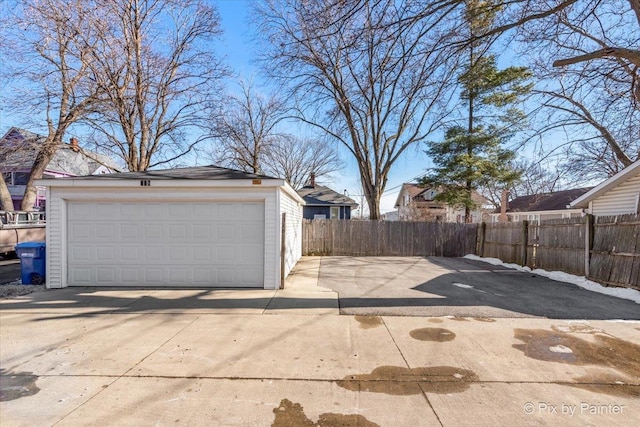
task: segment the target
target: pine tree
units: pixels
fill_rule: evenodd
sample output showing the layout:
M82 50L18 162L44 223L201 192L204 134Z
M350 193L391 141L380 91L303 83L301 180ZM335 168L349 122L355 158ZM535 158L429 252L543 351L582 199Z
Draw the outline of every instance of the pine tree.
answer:
M471 222L471 212L478 207L472 197L474 190L487 183L500 184L506 187L519 178L519 172L510 167L516 153L503 147L504 143L520 129L525 119L524 113L515 106L533 87L528 81L532 74L526 67L511 67L501 70L497 68L495 55L489 53L492 40L479 40L469 44L469 58L466 66L458 78L461 89L460 99L466 103L467 126L457 125L447 128L443 141L428 143L427 153L432 159L435 165L431 173L420 181L423 186L436 188L438 192L436 199L457 207L465 207L465 222ZM498 1L467 0L466 20L471 39L491 25L496 12L500 10Z

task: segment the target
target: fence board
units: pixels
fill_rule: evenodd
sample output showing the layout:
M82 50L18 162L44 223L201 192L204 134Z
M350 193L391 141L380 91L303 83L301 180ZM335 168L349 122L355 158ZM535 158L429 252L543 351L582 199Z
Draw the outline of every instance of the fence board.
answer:
M534 222L529 228L529 249L534 255L528 259L527 265L532 268L539 268L551 271L563 271L568 273L580 275L584 275L585 233L585 218L566 218L560 219L546 220L539 224Z
M521 256L518 249L522 247L522 223L486 223L484 242L484 253L480 255L486 257L497 258L505 262L521 264Z
M364 256L447 256L456 257L475 253L478 224L467 224L424 222L317 220L304 220L303 225L303 255Z
M622 215L618 216L597 217L594 224L594 241L591 255L590 276L593 280L612 285L640 289L640 231L640 215Z

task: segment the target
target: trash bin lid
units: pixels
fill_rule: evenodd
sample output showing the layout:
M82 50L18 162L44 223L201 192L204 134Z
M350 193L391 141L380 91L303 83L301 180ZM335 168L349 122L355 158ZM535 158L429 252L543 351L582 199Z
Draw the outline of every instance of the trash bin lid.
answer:
M32 248L42 248L46 247L46 242L22 242L15 245L16 250L17 249Z

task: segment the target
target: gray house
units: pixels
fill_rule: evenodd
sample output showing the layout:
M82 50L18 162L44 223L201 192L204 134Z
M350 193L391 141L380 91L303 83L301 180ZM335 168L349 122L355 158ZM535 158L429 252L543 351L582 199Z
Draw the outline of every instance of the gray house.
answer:
M358 205L354 200L325 186L317 185L315 181L315 175L311 174L310 184L296 191L305 202L303 210L303 217L306 219L351 219L351 213L352 209L356 209Z

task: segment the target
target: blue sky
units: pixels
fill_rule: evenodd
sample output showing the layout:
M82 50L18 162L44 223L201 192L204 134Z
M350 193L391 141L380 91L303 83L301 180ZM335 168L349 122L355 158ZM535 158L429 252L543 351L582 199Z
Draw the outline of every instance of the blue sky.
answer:
M254 62L256 52L252 40L253 36L249 22L249 16L251 0L221 0L217 2L224 34L220 43L219 53L226 56L227 64L232 68L234 73L246 79L253 78L256 83L269 84L260 78L259 65ZM394 211L394 205L402 182L409 182L422 175L430 163L424 152L424 145L418 145L408 150L395 164L390 173L388 184L381 203L381 212ZM343 149L340 150L345 166L342 170L333 174L330 180L320 180L320 184L327 185L341 193L345 191L360 204L365 203L361 198L362 191L360 187L357 168L354 162ZM263 91L269 91L268 85Z
M217 0L217 4L224 33L217 45L217 53L224 57L226 63L232 70L236 77L241 77L246 80L253 79L256 84L263 84L265 93L271 91L267 81L262 79L259 65L254 62L256 52L255 43L251 40L254 36L249 19L252 0ZM386 212L394 210L394 204L402 183L413 181L417 178L423 176L431 163L424 152L425 144L418 144L407 150L392 167L384 195L381 204L381 212ZM361 205L366 205L360 187L358 170L355 162L343 147L338 146L345 165L343 169L333 174L330 179L321 179L320 183L328 186L341 193L345 191ZM11 117L10 110L6 109L0 113L0 132L4 132L12 126L24 126L23 122L19 124L20 117ZM288 131L299 134L305 130L301 127L292 125ZM192 162L197 161L201 164L210 163L209 159L203 157ZM233 90L234 79L229 79L229 89ZM5 86L3 96L7 96L7 91Z

